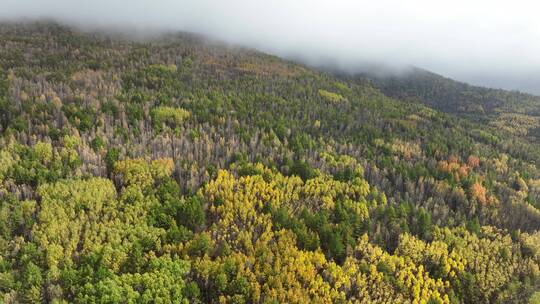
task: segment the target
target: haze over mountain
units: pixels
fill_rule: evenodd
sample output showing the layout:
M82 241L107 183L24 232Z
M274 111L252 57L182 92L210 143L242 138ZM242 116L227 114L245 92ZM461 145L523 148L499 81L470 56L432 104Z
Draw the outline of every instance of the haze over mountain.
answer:
M424 0L406 1L310 1L304 0L291 2L282 0L261 2L244 0L222 1L201 0L197 1L147 0L124 1L118 0L75 1L63 0L40 1L36 0L4 0L0 14L0 19L39 18L48 17L88 29L99 28L120 28L143 33L149 30L181 30L202 33L230 42L249 46L284 57L295 58L312 65L333 65L347 71L358 72L372 63L390 66L394 71L409 66L418 66L452 78L474 84L540 94L540 20L536 15L539 5L534 1L453 1L444 3Z

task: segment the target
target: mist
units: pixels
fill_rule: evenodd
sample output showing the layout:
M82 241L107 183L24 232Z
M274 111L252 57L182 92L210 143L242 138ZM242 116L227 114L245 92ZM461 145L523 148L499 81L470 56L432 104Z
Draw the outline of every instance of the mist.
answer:
M390 73L416 66L459 80L474 84L540 94L540 19L537 15L540 7L535 1L463 0L443 1L415 0L411 1L297 0L293 1L277 0L273 1L235 0L224 1L212 0L125 0L1 0L0 21L30 20L47 18L89 30L112 28L144 33L153 33L164 30L195 32L228 42L258 49L262 51L316 66L330 66L348 72L361 72L368 66L385 66Z

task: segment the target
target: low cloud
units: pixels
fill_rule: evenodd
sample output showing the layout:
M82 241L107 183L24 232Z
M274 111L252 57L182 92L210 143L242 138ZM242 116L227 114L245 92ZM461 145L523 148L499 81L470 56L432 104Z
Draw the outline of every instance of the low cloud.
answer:
M9 20L49 18L90 29L111 27L142 31L153 30L180 30L200 33L233 43L244 45L289 58L295 58L314 65L331 65L346 71L358 71L368 66L381 65L397 70L411 65L421 67L457 79L483 85L523 90L540 94L540 19L537 15L540 7L535 1L464 0L444 1L415 0L409 1L364 1L270 0L266 1L232 0L225 1L213 0L48 0L3 0L0 19Z

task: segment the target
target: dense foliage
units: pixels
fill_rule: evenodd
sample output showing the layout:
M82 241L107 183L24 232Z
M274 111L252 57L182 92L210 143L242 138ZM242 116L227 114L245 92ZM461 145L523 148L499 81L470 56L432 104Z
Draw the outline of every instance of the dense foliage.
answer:
M408 103L387 96L367 82L340 78L254 51L227 47L187 34L169 34L147 42L110 34L84 33L55 24L35 24L3 24L0 29L0 299L7 303L510 303L540 303L540 150L535 139L512 129L501 128L497 123L441 112L419 103ZM504 114L520 128L531 129L529 124L509 116L522 114L517 111Z
M356 82L368 82L378 88L386 95L406 101L419 101L441 111L453 113L465 118L486 123L493 127L501 129L514 136L519 136L537 143L540 138L540 97L515 91L509 91L479 87L460 82L417 68L412 68L401 74L387 77L374 76L372 72L353 76L348 75L343 77Z

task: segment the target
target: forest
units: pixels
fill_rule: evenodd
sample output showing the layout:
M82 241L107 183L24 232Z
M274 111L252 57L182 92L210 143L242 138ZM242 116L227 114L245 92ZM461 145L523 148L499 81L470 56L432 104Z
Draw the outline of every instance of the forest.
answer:
M473 87L422 74L403 80L375 80L323 71L246 48L228 46L190 33L169 33L143 40L120 34L85 32L52 22L0 23L0 303L409 303L413 304L496 303L540 303L540 139L540 97L519 93Z

